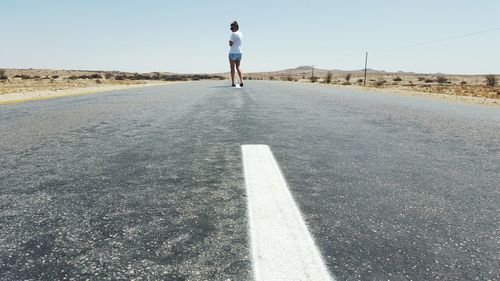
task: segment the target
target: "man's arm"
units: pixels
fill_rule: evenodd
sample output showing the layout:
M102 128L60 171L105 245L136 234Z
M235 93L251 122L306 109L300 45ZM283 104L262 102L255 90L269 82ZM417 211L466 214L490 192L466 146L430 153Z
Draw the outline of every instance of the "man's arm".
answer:
M229 46L233 46L234 42L236 41L236 37L234 33L232 34L231 34L229 42Z

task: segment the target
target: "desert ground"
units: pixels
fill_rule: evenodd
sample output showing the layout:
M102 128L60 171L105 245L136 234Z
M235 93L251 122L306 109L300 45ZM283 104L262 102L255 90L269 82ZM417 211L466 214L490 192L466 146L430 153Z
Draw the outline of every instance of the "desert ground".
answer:
M22 69L8 69L4 70L0 69L0 104L20 102L30 100L36 100L60 97L65 96L104 92L114 90L154 86L170 83L185 81L207 79L222 79L224 78L211 75L180 75L171 73L157 72L143 74L112 71L91 71L69 70Z
M500 106L500 88L498 84L500 75L490 75L495 81L493 85L488 85L486 75L463 75L433 74L423 74L407 72L391 72L368 70L366 86L364 82L364 70L347 71L319 69L308 66L302 66L297 68L268 72L257 72L244 74L246 80L274 80L294 82L311 83L333 87L344 87L358 89L368 89L379 92L422 96L452 100L462 102L468 102ZM0 69L0 104L29 100L41 99L100 92L123 89L152 86L177 81L187 81L207 79L221 80L229 77L229 73L184 75L165 72L140 73L131 73L115 71L48 70L38 69Z
M368 69L367 74L367 82L364 86L364 71L360 70L348 71L319 69L308 66L303 66L292 69L288 69L279 71L252 73L246 75L248 79L263 80L277 80L295 82L312 83L326 85L334 87L344 87L358 89L368 89L379 92L384 92L407 95L418 96L424 96L434 98L439 98L464 102L468 102L500 106L500 88L497 83L500 81L500 75L492 75L495 79L496 85L488 87L486 75L455 75L436 73L438 74L425 74L406 72L387 72ZM327 79L329 72L331 75L330 80Z

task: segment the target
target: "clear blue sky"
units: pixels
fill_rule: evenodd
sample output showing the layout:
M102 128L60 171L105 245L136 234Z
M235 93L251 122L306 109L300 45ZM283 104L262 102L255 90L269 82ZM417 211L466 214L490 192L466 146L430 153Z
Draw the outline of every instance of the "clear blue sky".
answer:
M227 42L230 34L229 25L232 20L237 19L244 34L244 54L242 66L245 71L257 71L278 70L301 65L315 65L321 68L336 69L359 69L363 67L365 50L370 53L369 66L374 69L473 74L500 73L500 30L463 38L407 48L400 47L448 38L500 27L500 0L426 0L416 1L394 0L359 0L355 1L317 0L234 1L220 0L209 1L201 0L169 1L165 0L2 0L0 7L0 24L2 31L0 46L0 68L36 68L117 70L140 72L165 71L188 73L227 72Z

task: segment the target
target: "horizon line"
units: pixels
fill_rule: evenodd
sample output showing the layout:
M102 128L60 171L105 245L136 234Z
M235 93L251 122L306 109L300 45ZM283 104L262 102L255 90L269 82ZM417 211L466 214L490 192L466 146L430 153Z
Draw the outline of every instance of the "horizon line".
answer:
M174 75L216 75L229 74L229 71L221 72L183 72L161 71L148 71L144 72L134 71L114 70L96 69L77 69L55 68L27 68L5 67L0 67L0 69L7 70L35 70L58 71L70 71L93 72L108 72L131 73L143 74L154 73L168 73ZM381 70L372 68L367 68L367 72L370 73L404 74L434 75L442 75L465 76L497 75L500 75L500 73L476 73L472 74L456 73L434 72L424 72L406 71L402 70L394 71ZM297 70L300 68L309 68L312 70L313 66L316 71L325 71L349 73L350 72L364 72L364 68L347 70L341 69L336 69L318 68L311 65L301 65L296 67L276 70L270 70L243 72L246 74L250 74L273 73Z

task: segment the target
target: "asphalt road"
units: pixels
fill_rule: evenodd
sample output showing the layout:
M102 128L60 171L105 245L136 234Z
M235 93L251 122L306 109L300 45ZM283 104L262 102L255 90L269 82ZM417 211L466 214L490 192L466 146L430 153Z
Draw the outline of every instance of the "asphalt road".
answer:
M241 144L264 144L270 147L331 274L338 280L500 280L500 112L498 108L376 93L368 93L291 83L248 81L243 89L229 88L226 81L198 82L0 106L0 280L126 280L252 280L252 263L249 244L247 206L242 167Z

